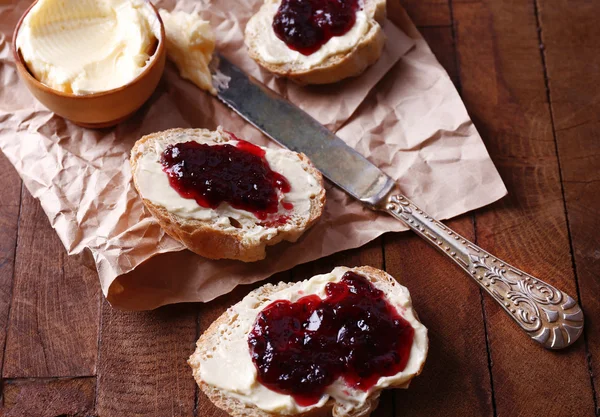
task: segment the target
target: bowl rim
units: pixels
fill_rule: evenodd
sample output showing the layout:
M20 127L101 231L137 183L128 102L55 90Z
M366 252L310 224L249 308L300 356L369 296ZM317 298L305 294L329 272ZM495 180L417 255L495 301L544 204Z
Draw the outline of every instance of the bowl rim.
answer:
M24 20L31 10L40 0L35 0L26 10L20 18L13 32L11 48L14 60L16 65L20 71L28 80L46 93L66 98L81 99L92 99L120 92L129 87L140 82L143 77L161 60L160 56L166 53L166 37L164 25L160 14L154 5L148 0L143 1L150 6L157 18L159 23L161 37L158 41L158 45L153 55L150 64L145 67L141 73L137 75L134 79L123 85L109 90L80 95L56 90L44 84L35 78L30 72L22 56L17 49L17 36Z

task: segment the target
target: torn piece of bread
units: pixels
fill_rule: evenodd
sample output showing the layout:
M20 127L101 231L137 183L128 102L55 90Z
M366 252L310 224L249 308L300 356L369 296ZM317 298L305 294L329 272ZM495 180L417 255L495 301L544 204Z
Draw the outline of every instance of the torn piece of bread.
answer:
M355 268L337 267L331 273L314 276L310 280L294 283L267 284L251 292L241 301L228 309L206 330L197 342L197 348L188 361L193 371L193 375L200 388L214 404L234 417L277 417L288 415L307 417L368 417L376 407L382 390L388 388L408 388L410 381L422 372L428 349L427 329L420 322L413 308L410 293L392 277L385 272L375 268L365 266ZM272 308L275 301L286 300L294 304L303 297L315 294L324 300L328 283L339 283L347 272L352 272L365 278L378 290L382 291L387 301L414 331L408 358L403 370L392 376L380 376L375 384L365 391L349 386L341 377L327 387L317 403L309 406L301 406L293 396L271 390L257 380L258 370L253 360L249 345L249 338L255 331L257 321L264 316L266 307ZM300 328L307 329L305 334L310 335L315 326L313 319L315 311L310 317L308 327L301 323ZM272 356L277 342L268 342L266 346L272 346L267 350ZM291 333L288 340L294 337L307 338ZM329 324L316 324L316 328L322 325L328 328ZM346 330L352 335L355 330Z
M324 84L333 83L346 78L359 75L379 59L385 43L385 37L382 27L386 14L386 0L362 0L362 9L357 11L355 24L344 36L335 36L330 39L315 52L307 56L290 48L274 33L273 20L283 0L265 0L264 4L248 22L245 32L245 42L251 57L260 65L267 70L280 76L286 77L300 84Z
M277 212L261 220L253 212L234 207L224 201L214 208L202 206L192 197L185 198L172 187L168 175L164 172L161 160L163 153L169 146L189 142L194 142L211 146L228 144L235 148L242 140L219 128L216 132L203 129L173 129L144 136L132 148L130 160L134 184L146 207L168 234L199 255L212 259L233 259L249 262L265 259L266 247L284 241L294 242L321 217L325 202L325 191L321 174L304 154L300 154L284 149L255 148L264 150L264 159L272 172L283 176L290 185L289 192L278 191ZM216 173L219 178L229 174ZM221 187L228 187L228 183L221 183Z
M215 48L215 37L208 21L202 20L198 13L187 13L183 11L176 11L170 12L164 9L160 9L159 13L164 25L166 37L167 53L168 58L175 63L182 77L190 81L200 88L216 96L216 90L212 83L212 76L209 67Z

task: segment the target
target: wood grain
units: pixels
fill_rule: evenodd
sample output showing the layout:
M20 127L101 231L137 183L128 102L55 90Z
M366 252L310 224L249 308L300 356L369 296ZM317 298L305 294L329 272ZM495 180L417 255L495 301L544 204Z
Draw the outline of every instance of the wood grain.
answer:
M394 391L392 390L384 390L381 395L378 407L371 413L370 417L395 417L402 414L396 414Z
M567 229L562 199L560 179L545 86L533 3L514 0L465 1L453 1L457 40L457 46L464 99L509 190L508 197L477 214L476 221L478 244L496 255L576 296ZM583 341L563 352L547 351L527 338L496 303L484 296L497 415L522 415L585 416L594 414L590 385L573 384L588 378Z
M344 266L348 267L363 266L367 265L382 269L383 267L383 260L382 241L380 237L360 248L340 252L319 260L298 266L292 269L292 276L294 281L298 281L310 278L315 275L329 272L338 266Z
M0 200L0 364L3 363L4 352L12 294L14 268L15 252L17 236L18 223L18 219L20 211L21 193L22 182L4 155L0 153L0 172L5 173L0 178L0 188L2 191L2 197Z
M83 376L94 375L97 349L100 289L97 274L79 264L77 259L69 258L39 204L28 192L23 192L16 254L13 291L5 353L3 373L4 378L20 377Z
M3 404L0 410L0 417L52 417L59 416L90 417L94 412L94 400L96 385L96 377L83 377L85 378L12 380L5 381L3 385Z
M193 304L168 306L149 312L124 312L116 310L104 301L102 307L102 328L99 350L97 412L101 417L134 416L155 417L168 416L193 416L195 407L195 384L186 361L194 348L197 332L196 308Z
M600 26L588 17L600 14L600 3L577 0L542 0L539 4L541 35L544 47L548 84L552 108L573 250L582 304L586 318L586 334L591 367L590 372L595 386L597 414L600 415L599 403L600 375L600 290L600 182L600 132L598 89L589 87L600 85Z
M450 26L451 20L449 4L449 0L403 0L399 3L404 7L416 26L421 27Z

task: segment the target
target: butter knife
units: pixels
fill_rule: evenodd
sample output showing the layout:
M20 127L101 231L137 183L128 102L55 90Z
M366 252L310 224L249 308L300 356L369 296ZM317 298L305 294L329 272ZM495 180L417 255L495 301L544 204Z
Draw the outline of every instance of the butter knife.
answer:
M403 223L461 267L482 289L486 291L533 340L550 349L561 349L574 343L583 332L584 317L581 308L571 296L549 284L514 267L477 246L427 214L401 192L396 182L305 112L245 73L220 55L218 59L217 95L220 100L273 140L293 151L305 153L327 179L371 209L385 212Z

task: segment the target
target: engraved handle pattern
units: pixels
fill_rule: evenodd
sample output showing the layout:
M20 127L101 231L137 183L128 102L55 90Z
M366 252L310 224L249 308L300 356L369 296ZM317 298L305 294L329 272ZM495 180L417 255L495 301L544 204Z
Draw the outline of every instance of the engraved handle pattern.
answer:
M376 208L387 212L401 221L422 237L451 258L471 276L484 290L490 294L532 339L549 349L561 349L574 343L583 331L584 318L581 308L573 298L549 284L511 266L480 248L431 217L395 189L384 200L383 204Z

